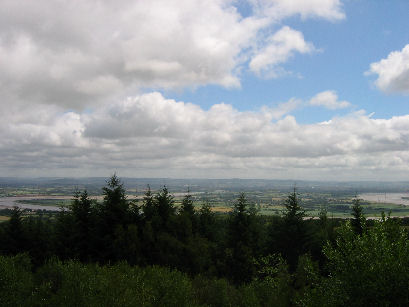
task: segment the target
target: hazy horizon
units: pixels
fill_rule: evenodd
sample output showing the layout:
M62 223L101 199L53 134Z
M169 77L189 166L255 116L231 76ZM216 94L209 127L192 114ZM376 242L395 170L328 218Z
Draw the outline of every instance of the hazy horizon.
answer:
M324 180L294 179L268 178L240 178L236 177L228 178L212 178L188 177L184 178L180 177L134 177L120 176L116 174L119 179L123 182L129 180L136 180L140 181L145 180L152 180L157 181L162 180L187 181L213 181L211 180L220 181L254 181L277 182L282 182L295 184L296 187L298 183L304 183L308 184L312 183L327 184L329 185L334 184L358 184L362 183L373 184L379 183L396 184L402 184L409 183L409 180L383 180L385 181L377 180ZM111 178L112 174L109 176L87 176L75 177L53 176L40 176L34 177L26 176L0 176L0 183L2 181L7 182L7 180L78 180L100 180L105 182Z

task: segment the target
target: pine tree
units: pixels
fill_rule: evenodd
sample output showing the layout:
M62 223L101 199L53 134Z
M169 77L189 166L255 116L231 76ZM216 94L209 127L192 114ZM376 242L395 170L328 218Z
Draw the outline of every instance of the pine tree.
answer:
M272 225L270 232L271 237L270 250L271 253L280 253L288 263L291 271L294 271L297 265L298 257L307 251L308 237L308 231L307 226L304 220L305 212L300 205L300 202L295 187L294 192L290 193L285 201L285 211L282 220L276 225Z
M94 218L95 214L92 206L94 202L88 197L88 193L85 189L81 194L78 190L75 194L71 206L71 210L74 220L75 225L74 234L76 246L76 253L80 260L84 261L88 259L90 255L94 243L93 240L94 222Z
M15 206L13 208L10 220L8 222L5 233L6 237L6 245L5 249L6 253L15 254L23 252L25 250L26 242L26 237L23 226L22 217L22 213L21 209Z
M152 220L153 216L157 214L156 209L156 207L154 201L154 197L151 191L151 189L149 185L148 184L143 200L142 209L143 215L143 219L145 222L150 221Z
M192 195L191 195L189 190L188 190L182 201L180 212L182 214L186 214L190 217L192 218L195 214L195 211L193 203Z
M103 193L104 197L101 209L102 209L103 218L105 223L105 226L112 231L117 225L121 225L127 224L128 220L128 212L129 206L125 194L126 192L120 179L114 174L107 182L107 186L103 188Z
M296 191L294 187L294 191L288 195L287 200L286 198L285 204L286 210L284 214L284 218L287 222L294 223L298 223L303 220L305 216L305 212L301 206L300 206L298 197Z
M237 244L238 242L242 242L246 245L248 245L250 240L250 234L248 230L249 228L250 221L248 209L248 203L244 193L241 193L238 198L234 205L233 211L231 217L229 227L230 228L229 235L230 236L229 240L231 245Z
M212 212L210 204L208 202L204 202L206 203L203 203L199 211L199 232L201 236L206 238L211 241L215 241L215 216L214 212Z
M77 244L76 229L77 225L76 225L74 217L72 213L68 211L63 207L62 210L57 214L55 223L54 238L54 243L56 255L61 259L68 259L76 257L76 248Z
M253 232L254 227L251 226L255 223L254 214L251 210L249 212L249 205L244 193L241 193L234 205L234 207L229 220L227 241L226 258L227 261L226 266L228 274L233 281L237 284L250 281L253 275L255 269L253 260L255 253L253 249L253 240L257 240L258 234Z
M354 198L353 200L352 211L351 213L353 217L351 221L351 225L353 229L356 234L361 235L363 232L365 228L366 221L363 213L363 209L358 198Z
M98 256L102 262L108 261L119 260L121 259L115 259L119 253L116 249L118 245L115 245L116 235L122 232L117 230L122 228L125 232L131 220L129 212L129 205L126 198L126 192L120 179L114 174L107 182L107 185L103 189L103 202L97 206L97 211L98 215L97 224L96 250L98 251Z
M161 228L157 230L165 230L163 231L169 230L169 222L171 217L175 215L174 199L173 197L169 192L166 186L164 186L161 191L158 192L154 199L158 217L159 217L158 221L156 223L159 228Z
M187 194L184 197L182 201L181 207L179 212L180 220L185 226L185 227L189 228L190 226L190 235L196 234L198 229L198 220L196 212L194 208L193 200L189 190L188 190ZM187 235L189 234L184 234Z

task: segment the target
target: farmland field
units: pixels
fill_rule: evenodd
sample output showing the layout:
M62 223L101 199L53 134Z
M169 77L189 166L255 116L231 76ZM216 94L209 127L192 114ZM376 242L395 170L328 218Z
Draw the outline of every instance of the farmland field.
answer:
M166 185L174 197L176 207L179 207L188 188L198 210L203 203L209 203L215 213L224 214L230 212L240 193L244 192L250 203L254 204L259 213L265 215L279 215L283 212L285 199L295 186L307 216L316 217L322 209L326 209L330 217L350 217L352 200L357 195L367 216L379 217L382 211L386 213L391 212L391 216L409 216L409 199L407 191L408 183L350 183L302 182L271 180L246 180L236 179L216 180L194 179L139 179L125 178L124 183L127 193L128 200L140 205L148 184L154 193ZM106 182L104 178L66 179L48 179L9 181L0 178L0 208L11 208L15 206L25 209L55 211L60 210L61 206L69 206L76 190L87 190L91 198L99 202L103 199L101 192Z
M9 220L9 217L7 216L0 216L0 222L1 222Z

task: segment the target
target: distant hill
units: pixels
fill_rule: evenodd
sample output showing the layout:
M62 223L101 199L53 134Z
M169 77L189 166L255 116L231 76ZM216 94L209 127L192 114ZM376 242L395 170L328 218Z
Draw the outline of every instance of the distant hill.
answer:
M202 191L213 191L217 190L236 191L257 191L272 190L289 191L296 187L298 191L303 192L313 191L317 192L334 191L359 193L370 192L407 192L409 189L409 182L389 182L367 181L346 182L324 181L286 180L250 179L241 179L237 178L229 179L193 179L155 178L131 178L123 177L121 179L126 189L136 189L139 191L145 190L148 184L154 190L159 189L165 185L172 191L177 192L184 192L189 188L191 192ZM10 177L0 177L0 187L17 187L56 188L60 187L69 188L87 189L91 192L98 192L106 183L107 178L101 177L68 178L58 177L21 178Z

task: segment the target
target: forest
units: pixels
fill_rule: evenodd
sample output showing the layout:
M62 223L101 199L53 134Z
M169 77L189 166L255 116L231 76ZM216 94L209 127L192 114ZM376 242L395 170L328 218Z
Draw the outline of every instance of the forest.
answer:
M409 306L409 247L408 232L400 220L383 215L379 220L366 219L359 199L354 199L350 219L345 220L329 218L325 210L321 211L318 219L307 218L296 189L286 197L284 213L279 216L259 214L258 209L242 192L238 197L231 212L223 214L213 212L210 204L204 203L197 211L191 194L187 190L180 207L176 207L174 198L166 186L153 193L148 185L143 200L128 200L121 180L114 174L102 189L103 201L91 200L86 190L76 192L70 206L55 215L40 215L24 217L20 208L14 208L8 221L0 223L0 306L346 306Z

